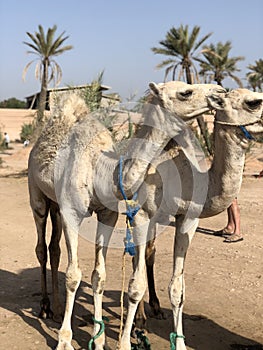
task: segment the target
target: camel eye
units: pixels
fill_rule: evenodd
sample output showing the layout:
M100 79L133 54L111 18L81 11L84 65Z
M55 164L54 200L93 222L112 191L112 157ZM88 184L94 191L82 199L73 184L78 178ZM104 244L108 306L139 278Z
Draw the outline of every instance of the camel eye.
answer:
M178 92L178 94L177 94L179 99L183 100L187 99L191 97L193 93L193 91L188 89L188 90Z
M245 101L245 103L249 109L254 110L255 110L261 107L262 103L262 100L260 99L255 100Z

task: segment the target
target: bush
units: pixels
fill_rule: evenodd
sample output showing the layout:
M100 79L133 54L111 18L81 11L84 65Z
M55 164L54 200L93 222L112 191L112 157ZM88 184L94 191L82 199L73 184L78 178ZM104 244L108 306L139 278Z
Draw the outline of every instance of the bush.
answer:
M34 130L34 128L33 123L27 123L29 124L24 123L22 126L21 132L20 134L20 138L23 143L26 140L31 140Z
M2 131L0 129L0 150L3 150L4 148L4 139Z
M24 101L19 100L13 97L6 100L0 102L0 108L10 108L25 109L26 107L26 102Z

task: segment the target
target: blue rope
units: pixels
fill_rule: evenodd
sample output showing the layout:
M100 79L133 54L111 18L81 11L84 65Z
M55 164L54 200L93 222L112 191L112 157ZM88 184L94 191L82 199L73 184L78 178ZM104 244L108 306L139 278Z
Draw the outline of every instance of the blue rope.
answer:
M135 245L133 241L132 243L132 229L131 225L133 224L134 218L138 211L139 211L140 207L139 205L135 206L135 204L134 204L137 199L137 191L133 196L133 197L131 201L129 201L124 190L123 183L122 171L123 169L123 158L121 155L119 165L119 187L124 200L125 200L127 209L128 210L124 213L127 217L127 225L125 241L125 253L129 253L132 256L134 256L136 252L135 249ZM129 202L133 202L133 205L130 205Z
M242 131L247 139L249 140L253 140L254 138L248 131L245 127L246 126L241 126L243 125L239 126Z

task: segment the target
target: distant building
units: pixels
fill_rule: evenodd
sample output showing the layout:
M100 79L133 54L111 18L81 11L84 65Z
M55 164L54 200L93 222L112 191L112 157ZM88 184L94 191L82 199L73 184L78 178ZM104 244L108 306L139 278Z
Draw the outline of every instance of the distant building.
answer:
M76 86L71 86L58 88L48 89L47 92L46 110L50 110L50 104L53 99L53 95L62 94L72 93L72 91L80 92L90 86L91 85L80 85ZM101 104L102 106L106 106L112 104L116 104L120 102L120 98L118 94L117 93L105 94L104 92L110 89L110 87L109 86L102 85L100 86L101 100ZM26 105L28 109L37 109L38 104L40 95L40 92L34 94L27 97L26 98Z

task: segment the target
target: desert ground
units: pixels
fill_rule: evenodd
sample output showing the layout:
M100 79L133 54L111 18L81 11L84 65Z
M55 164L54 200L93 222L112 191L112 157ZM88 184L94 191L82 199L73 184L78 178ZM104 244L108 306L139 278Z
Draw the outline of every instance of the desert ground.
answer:
M263 215L263 178L257 176L263 168L263 153L262 144L253 146L247 158L241 191L238 198L241 211L241 223L244 241L232 244L224 243L222 238L213 236L213 231L223 228L226 222L226 211L212 218L200 220L199 226L188 253L185 272L186 284L186 299L183 318L187 349L207 350L250 349L256 350L263 349ZM0 349L36 350L55 349L60 325L51 320L38 319L40 296L40 269L35 254L36 232L30 207L27 186L27 163L30 147L24 149L22 144L14 142L19 136L21 126L29 114L27 111L17 113L0 110L1 131L7 131L12 138L11 149L1 152L3 163L0 169L0 190L1 212L0 220L1 242L1 289L0 322L1 334ZM172 314L167 290L172 271L172 245L174 234L174 227L172 222L158 237L155 269L157 291L166 319L161 320L151 317L148 303L145 308L149 316L146 327L152 350L169 350L169 334L172 330ZM73 345L75 349L87 349L92 331L92 315L93 311L91 283L91 275L94 259L94 244L80 236L79 241L79 260L82 271L82 281L77 295L73 318ZM122 249L109 248L107 262L107 280L104 299L103 312L109 320L106 324L107 341L110 349L115 349L118 338L120 319L120 298L122 283ZM64 238L60 244L62 249L60 272L61 300L65 299L64 283L67 258ZM131 273L131 258L126 256L126 267L125 291L127 291L128 279ZM128 300L125 293L125 307Z

